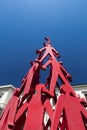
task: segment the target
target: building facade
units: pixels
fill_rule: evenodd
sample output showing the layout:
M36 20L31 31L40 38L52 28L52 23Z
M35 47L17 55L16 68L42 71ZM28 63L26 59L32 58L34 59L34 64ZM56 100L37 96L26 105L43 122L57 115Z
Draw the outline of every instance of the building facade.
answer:
M15 89L16 88L12 85L3 85L5 86L0 86L0 114L1 114L8 102L12 96Z

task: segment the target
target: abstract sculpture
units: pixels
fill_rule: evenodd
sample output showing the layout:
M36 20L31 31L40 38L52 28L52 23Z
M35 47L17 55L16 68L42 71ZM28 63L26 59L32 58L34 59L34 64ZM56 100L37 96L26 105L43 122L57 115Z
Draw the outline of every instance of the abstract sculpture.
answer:
M81 99L81 98L77 96L72 87L70 84L70 82L72 79L70 75L64 68L62 64L63 63L56 60L60 57L59 51L58 53L52 46L50 42L50 38L46 36L45 40L47 41L42 49L35 51L38 55L34 62L31 63L31 67L28 72L23 79L20 88L16 88L14 93L12 97L7 105L0 118L0 130L87 130L87 110L86 112L87 103L85 99ZM42 70L47 70L47 66L50 69L46 79L44 83L41 83L40 78L40 72L42 71L45 73L47 72ZM56 88L58 88L59 92L59 93L58 97L56 94Z

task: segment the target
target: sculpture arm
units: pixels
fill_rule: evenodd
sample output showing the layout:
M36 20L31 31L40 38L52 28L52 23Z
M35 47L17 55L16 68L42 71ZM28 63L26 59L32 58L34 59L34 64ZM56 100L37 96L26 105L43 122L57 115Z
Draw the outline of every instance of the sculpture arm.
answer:
M39 53L40 53L46 49L46 47L41 48L40 50L36 50L37 55Z
M52 47L52 49L58 56L59 54L59 52Z
M61 115L62 115L63 109L62 101L64 101L64 99L62 95L61 95L58 100L56 106L53 116L51 128L51 130L57 130L58 124L59 124Z
M47 99L44 104L44 107L49 115L49 116L52 122L52 120L53 112L52 107L50 103L49 99Z

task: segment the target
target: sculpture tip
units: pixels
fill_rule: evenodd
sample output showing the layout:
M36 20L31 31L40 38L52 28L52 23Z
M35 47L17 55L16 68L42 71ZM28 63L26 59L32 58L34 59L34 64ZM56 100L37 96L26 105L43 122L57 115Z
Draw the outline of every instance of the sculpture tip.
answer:
M44 39L48 42L44 43L44 46L51 45L50 38L51 37L45 37Z

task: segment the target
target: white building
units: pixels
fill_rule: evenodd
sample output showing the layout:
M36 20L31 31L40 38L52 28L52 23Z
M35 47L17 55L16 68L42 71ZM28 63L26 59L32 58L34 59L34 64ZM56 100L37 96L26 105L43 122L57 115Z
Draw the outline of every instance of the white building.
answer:
M85 98L87 101L87 84L82 84L84 85L77 85L73 86L74 89L77 94L80 95L81 98Z
M9 100L12 96L13 92L14 92L15 88L13 85L3 85L5 86L0 86L0 115L1 113L5 107Z

